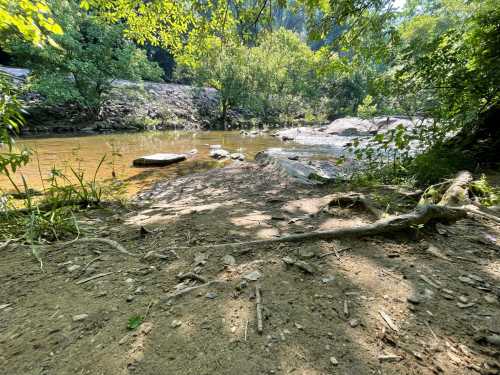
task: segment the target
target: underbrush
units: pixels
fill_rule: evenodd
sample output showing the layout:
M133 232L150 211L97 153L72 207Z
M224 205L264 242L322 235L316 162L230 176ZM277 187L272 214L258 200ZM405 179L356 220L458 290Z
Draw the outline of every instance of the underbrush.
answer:
M86 176L84 171L71 168L69 175L53 168L48 178L44 178L39 167L39 172L42 190L39 192L29 187L25 178L21 175L22 185L17 185L12 178L17 169L28 162L29 158L22 159L11 155L11 163L4 163L0 171L8 177L16 192L15 196L22 199L14 199L12 195L3 195L0 200L0 240L18 239L23 240L33 245L77 237L81 234L75 214L82 210L102 206L103 202L108 201L117 202L121 204L125 204L125 185L116 180L106 184L99 183L96 178L99 171L105 160L106 156L102 157L90 179ZM35 158L39 166L38 157Z

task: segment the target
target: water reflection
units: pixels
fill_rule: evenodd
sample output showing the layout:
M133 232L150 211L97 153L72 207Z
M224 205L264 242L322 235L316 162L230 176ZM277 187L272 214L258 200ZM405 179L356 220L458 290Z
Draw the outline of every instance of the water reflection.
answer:
M98 181L112 180L113 176L128 183L128 193L133 194L157 180L163 178L169 178L207 170L225 165L224 163L215 161L208 156L209 145L219 144L225 149L231 152L243 152L250 161L258 151L271 147L291 147L291 144L284 144L278 139L266 135L253 137L243 136L237 132L201 132L168 131L164 132L151 132L128 134L119 134L73 137L23 139L18 141L16 147L20 149L25 146L37 151L42 177L47 178L54 167L66 174L70 174L70 167L85 172L87 176L91 177L104 154L106 154L106 159L97 176ZM136 168L132 166L132 160L144 155L162 152L173 153L186 153L193 149L198 149L198 154L193 158L175 165L159 168ZM29 186L36 188L42 188L36 157L15 175L15 182L21 184L21 172L25 177ZM4 176L0 176L0 189L4 191L12 191L12 187Z

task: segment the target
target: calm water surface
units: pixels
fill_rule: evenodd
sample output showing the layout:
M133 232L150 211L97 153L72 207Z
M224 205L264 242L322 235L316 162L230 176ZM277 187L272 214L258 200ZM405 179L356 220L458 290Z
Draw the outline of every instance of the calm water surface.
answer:
M17 148L28 147L37 151L43 178L47 178L54 167L67 174L70 174L70 167L84 171L86 176L90 179L104 154L106 158L97 176L98 181L107 181L112 179L113 170L118 179L127 182L127 190L131 195L160 179L171 178L222 166L223 162L215 161L209 157L209 145L218 144L230 152L243 152L250 161L259 151L272 147L291 147L291 144L285 144L279 139L266 135L253 137L240 135L239 132L198 132L168 131L127 134L117 134L73 137L23 139L17 141ZM174 165L157 168L137 168L132 166L132 161L140 156L157 153L185 153L195 148L199 151L195 157ZM42 185L36 157L16 174L16 182L21 183L21 173L25 176L29 186L40 189ZM0 190L13 191L12 187L4 176L0 176Z

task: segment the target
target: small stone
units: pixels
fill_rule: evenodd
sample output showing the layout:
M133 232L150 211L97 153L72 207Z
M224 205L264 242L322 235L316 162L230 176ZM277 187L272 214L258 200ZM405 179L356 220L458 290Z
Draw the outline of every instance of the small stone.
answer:
M300 330L303 330L304 327L300 324L298 323L294 323L295 327Z
M132 295L128 295L126 299L127 302L132 302L134 300L134 296Z
M169 325L173 328L177 328L181 326L182 324L183 323L179 320L173 320L171 324Z
M230 255L225 255L222 259L224 265L226 265L231 266L236 264L236 261L234 257Z
M350 319L349 321L349 325L354 328L358 326L359 324L359 320L357 319Z
M417 305L415 304L420 304L421 301L418 295L414 294L415 295L412 295L408 297L407 296L407 301L411 303Z
M259 271L255 270L257 271L253 271L244 275L243 274L243 278L249 281L255 281L259 280L262 276L262 275Z
M217 293L213 292L209 292L206 294L206 298L211 299L215 299L217 297Z
M134 283L135 280L131 278L128 278L124 281L129 284Z
M81 314L73 316L73 318L72 318L74 322L78 322L84 320L88 318L88 314Z
M338 364L338 362L336 358L332 356L331 358L330 356L330 362L333 366L337 366Z
M311 250L301 248L298 252L298 256L305 259L313 258L315 256L314 252L310 251Z
M459 281L463 282L463 283L471 285L475 284L474 280L471 279L471 278L464 276L460 276L459 279Z
M469 302L469 299L467 297L463 296L459 296L458 299L461 302L465 304Z
M497 302L497 297L493 295L489 294L488 294L484 296L485 301L491 304L493 304Z
M81 269L81 266L76 264L75 265L71 265L67 267L68 272L72 272L78 270L80 267Z
M143 294L144 294L144 288L140 286L133 292L138 295Z
M295 264L296 266L307 273L313 274L314 272L315 274L315 270L313 266L306 262L301 260L299 260L295 262Z
M335 279L335 277L334 276L330 276L332 277L322 278L321 281L322 283L326 284L334 281Z
M474 303L464 303L458 302L457 305L459 308L469 308L475 305Z
M242 280L236 287L236 289L241 291L241 290L245 289L248 285L247 281L246 280Z
M283 262L288 265L291 265L295 264L295 260L291 257L290 256L286 256L282 258Z

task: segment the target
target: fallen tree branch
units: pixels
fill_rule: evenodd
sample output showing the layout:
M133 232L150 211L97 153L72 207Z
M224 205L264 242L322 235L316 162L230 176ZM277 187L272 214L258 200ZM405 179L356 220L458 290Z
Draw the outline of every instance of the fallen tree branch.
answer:
M255 292L256 296L256 306L257 326L257 331L261 336L263 332L262 307L262 300L260 286L258 285L257 284Z
M168 301L175 298L189 293L193 291L213 285L218 284L222 284L223 286L226 282L219 280L214 280L203 284L191 287L185 288L176 292L171 293L166 295L166 296L159 298L163 302Z
M187 272L189 273L182 274L178 276L179 281L183 281L187 279L192 280L199 281L203 283L207 283L208 281L203 277L199 275L192 272Z
M265 245L286 242L297 242L309 240L328 240L349 237L358 237L378 235L398 232L420 227L432 221L437 222L452 223L466 217L466 211L460 208L456 208L436 205L428 205L419 207L409 213L390 217L378 220L374 223L366 224L348 228L342 228L326 231L318 231L306 233L296 234L269 239L206 245L191 247L179 247L169 248L169 250L196 249L208 248L215 249L230 247L236 248L244 246L255 245Z

